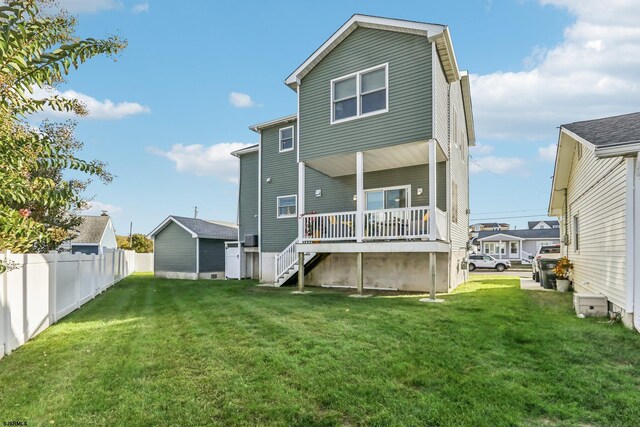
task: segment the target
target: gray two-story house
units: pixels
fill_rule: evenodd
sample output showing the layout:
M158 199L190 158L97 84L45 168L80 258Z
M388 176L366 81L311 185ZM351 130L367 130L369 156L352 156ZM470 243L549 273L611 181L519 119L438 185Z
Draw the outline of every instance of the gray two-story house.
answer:
M411 290L424 291L435 283L441 293L452 289L464 280L469 221L469 172L468 149L475 141L468 73L459 71L448 28L441 25L360 15L354 15L284 81L297 96L297 112L292 115L251 126L260 136L259 144L233 153L240 161L239 232L249 264L256 266L261 281L281 284L297 274L309 285Z

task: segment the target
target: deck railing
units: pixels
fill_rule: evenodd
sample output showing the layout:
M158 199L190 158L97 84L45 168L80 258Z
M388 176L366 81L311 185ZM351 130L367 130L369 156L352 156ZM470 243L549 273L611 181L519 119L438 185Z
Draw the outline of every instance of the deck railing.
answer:
M430 222L434 216L430 214L430 207L424 206L420 207L377 210L367 210L362 213L362 230L357 231L357 212L348 212L303 214L301 218L303 234L302 241L307 242L357 241L360 236L362 240L370 241L383 240L424 239L430 237ZM436 208L436 239L446 240L447 230L447 214Z
M276 255L275 264L275 277L279 278L290 268L296 263L298 256L296 252L296 241L294 241L283 251L279 254Z

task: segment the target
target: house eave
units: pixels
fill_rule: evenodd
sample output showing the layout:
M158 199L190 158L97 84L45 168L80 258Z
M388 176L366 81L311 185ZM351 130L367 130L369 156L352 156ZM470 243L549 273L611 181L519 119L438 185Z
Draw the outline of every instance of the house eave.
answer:
M266 128L280 125L287 124L297 121L297 114L293 114L269 121L249 126L249 129L257 133Z
M443 25L426 23L365 15L355 14L344 24L295 70L285 79L285 84L295 91L302 79L325 57L348 36L359 27L401 32L429 37L435 37L440 34L446 33L445 40L440 41L445 52L439 52L441 55L448 52L453 56L453 49L448 32L447 27ZM449 58L451 63L450 67L456 80L459 79L459 72L455 60L455 56Z
M476 142L475 127L474 123L472 106L470 84L469 76L467 71L461 71L461 83L463 102L465 117L466 126L468 138L468 142L469 146L475 146Z
M231 156L232 155L239 158L242 155L254 152L258 152L259 146L258 148L258 144L256 144L242 149L231 152Z
M594 152L597 158L623 157L632 156L637 156L640 151L640 141L631 141L618 144L601 147L596 147Z

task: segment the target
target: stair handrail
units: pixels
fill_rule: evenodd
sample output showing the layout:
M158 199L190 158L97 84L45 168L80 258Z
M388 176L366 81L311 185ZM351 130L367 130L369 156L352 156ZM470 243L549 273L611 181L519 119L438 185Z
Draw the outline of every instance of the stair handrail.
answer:
M296 250L297 238L280 253L276 255L275 262L275 281L281 278L287 270L294 266L297 262L297 254Z

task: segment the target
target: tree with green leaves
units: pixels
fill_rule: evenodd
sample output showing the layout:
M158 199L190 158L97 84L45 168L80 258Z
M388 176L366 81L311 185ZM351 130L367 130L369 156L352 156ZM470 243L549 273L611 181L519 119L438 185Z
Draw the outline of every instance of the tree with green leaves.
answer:
M143 234L135 233L129 239L129 236L116 236L118 245L118 248L129 250L132 250L138 253L153 253L153 241L147 237Z
M78 39L75 35L76 19L60 9L51 0L15 0L0 5L0 184L0 249L21 252L50 248L61 238L61 229L55 221L49 222L51 217L62 218L57 213L77 207L83 187L76 182L63 179L57 174L67 170L76 170L91 176L106 177L103 163L84 161L76 157L73 150L60 139L61 127L49 126L34 131L25 120L29 115L48 109L61 112L72 112L78 115L86 115L88 111L80 101L53 95L42 99L34 98L34 88L47 88L61 83L70 70L98 55L115 55L123 50L127 43L118 37Z

